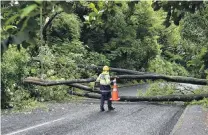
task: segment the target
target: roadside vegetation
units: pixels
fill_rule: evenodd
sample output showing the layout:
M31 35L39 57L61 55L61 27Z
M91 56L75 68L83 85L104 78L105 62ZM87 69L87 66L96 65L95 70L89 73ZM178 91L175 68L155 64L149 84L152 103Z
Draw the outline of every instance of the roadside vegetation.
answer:
M207 94L208 92L208 86L200 86L197 88L192 88L192 87L181 84L181 85L177 83L169 83L160 81L156 82L150 82L152 81L148 82L149 85L147 90L144 93L142 90L138 90L138 96L146 96L144 97L159 96L176 95L180 95L197 94ZM197 105L202 105L207 108L208 106L208 98L204 98L204 99L198 101L194 100L191 102L187 102L184 104ZM168 103L170 102L166 102L164 103Z
M13 1L1 1L1 108L6 109L11 108L22 109L34 107L41 102L50 101L54 101L58 102L74 100L74 96L67 94L68 86L61 86L45 87L23 84L22 80L27 77L34 77L51 80L66 80L82 78L96 77L100 71L88 70L79 67L79 65L107 65L113 67L122 68L146 72L153 72L167 75L197 77L197 78L208 79L208 3L205 1L194 2L178 1L163 1L159 2L145 1L137 2L139 1L96 1L92 2L82 1L18 1L18 4ZM144 96L161 95L168 95L176 93L174 85L165 85L161 88L159 81L150 85L149 89ZM199 93L207 92L207 87L202 88L204 89L193 91ZM207 105L207 99L196 102ZM137 80L130 82L124 79L123 84L127 82L135 84Z

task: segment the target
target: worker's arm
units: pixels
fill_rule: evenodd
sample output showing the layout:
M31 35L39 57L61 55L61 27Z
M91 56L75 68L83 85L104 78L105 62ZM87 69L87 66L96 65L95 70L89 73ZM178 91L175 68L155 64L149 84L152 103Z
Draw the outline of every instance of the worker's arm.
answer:
M99 75L94 84L94 87L98 87L100 84L100 75Z
M100 82L100 76L101 76L100 74L96 80L96 82Z

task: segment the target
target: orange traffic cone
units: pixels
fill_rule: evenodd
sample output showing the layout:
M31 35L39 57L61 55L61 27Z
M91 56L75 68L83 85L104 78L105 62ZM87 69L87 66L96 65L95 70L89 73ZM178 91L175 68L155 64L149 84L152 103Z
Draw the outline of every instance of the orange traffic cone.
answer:
M110 98L110 100L115 101L121 100L120 99L118 96L118 90L116 82L114 82L112 94L112 98Z

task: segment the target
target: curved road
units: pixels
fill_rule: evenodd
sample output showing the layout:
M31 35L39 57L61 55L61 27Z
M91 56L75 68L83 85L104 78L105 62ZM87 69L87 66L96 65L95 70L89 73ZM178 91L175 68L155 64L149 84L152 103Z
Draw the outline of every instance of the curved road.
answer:
M15 135L13 134L22 135L113 135L111 134L118 135L169 135L178 119L182 113L184 109L184 107L180 105L168 105L152 103L144 102L134 103L114 102L113 104L116 109L117 110L109 112L107 111L103 112L99 112L99 100L87 100L87 102L65 103L64 104L54 103L48 104L48 111L40 109L38 109L30 113L23 113L4 115L1 116L1 133L5 135ZM119 88L119 95L133 95L137 94L138 86Z

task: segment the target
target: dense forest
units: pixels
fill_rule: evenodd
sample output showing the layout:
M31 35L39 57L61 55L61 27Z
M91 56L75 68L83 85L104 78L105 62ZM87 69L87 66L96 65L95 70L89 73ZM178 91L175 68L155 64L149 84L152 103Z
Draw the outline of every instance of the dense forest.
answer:
M74 97L71 97L67 93L68 86L59 86L47 87L35 86L22 83L23 78L30 76L44 79L55 80L65 80L81 78L96 77L97 75L96 71L83 69L78 65L95 65L100 66L107 65L111 67L123 68L145 72L151 72L168 75L194 77L208 80L208 3L204 1L111 1L96 1L92 2L82 1L22 1L12 0L10 1L1 1L1 97L1 108L10 108L24 106L31 106L38 101L44 101L57 100L55 101L69 100Z

